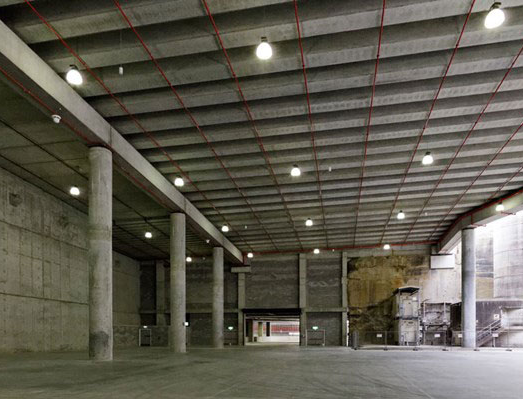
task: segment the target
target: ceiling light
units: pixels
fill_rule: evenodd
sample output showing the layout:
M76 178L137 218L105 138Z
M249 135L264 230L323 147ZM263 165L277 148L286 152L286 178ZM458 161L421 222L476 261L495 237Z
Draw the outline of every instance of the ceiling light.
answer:
M192 258L189 256L186 257L186 262L190 263L191 261L192 263Z
M401 220L405 219L405 214L401 209L397 215L397 219L399 220Z
M79 196L80 194L80 189L78 187L74 186L72 186L69 191L72 196Z
M152 234L151 232L145 232L145 238L150 239L151 239L153 235Z
M209 244L210 243L210 239L206 239L206 243Z
M83 79L81 74L77 67L73 65L72 64L66 74L66 81L72 85L76 85L77 86L82 84L83 83Z
M174 185L177 187L182 187L184 186L184 182L183 178L179 177L176 177L174 181Z
M250 252L248 253L247 254L248 259L249 258L253 258L253 254L254 253Z
M291 176L294 177L299 177L301 175L301 171L297 164L293 165L293 166L291 170Z
M500 204L497 204L495 209L497 212L501 212L505 210L504 205L502 203L498 203Z
M496 28L503 24L505 17L503 10L500 8L501 4L500 2L494 2L489 11L484 21L484 25L487 29L491 29Z
M56 114L54 114L51 116L54 123L59 124L61 120L61 116Z
M272 56L272 48L268 42L266 37L262 37L261 39L261 43L257 46L256 50L256 54L259 59L263 60L267 60L271 58Z
M123 66L121 64L118 69L118 72L120 76L122 76L124 72Z
M392 247L388 244L385 244L383 247L384 250L390 250L391 248Z
M431 165L434 161L434 159L430 152L426 152L422 160L422 164L425 165Z
M305 223L306 226L309 227L313 226L313 222L312 219L308 218Z
M316 247L313 251L314 254L319 254L320 252L321 251L317 248Z
M221 231L225 233L229 231L229 227L226 225L224 225L221 227Z

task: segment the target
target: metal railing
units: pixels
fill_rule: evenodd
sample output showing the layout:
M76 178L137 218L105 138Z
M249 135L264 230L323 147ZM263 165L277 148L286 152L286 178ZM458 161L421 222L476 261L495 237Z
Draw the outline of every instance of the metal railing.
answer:
M424 349L440 349L444 351L448 351L462 346L463 340L463 332L458 330L442 329L444 330L420 330L418 333L413 331L402 334L396 331L385 331L381 330L373 331L358 331L349 333L350 341L350 346L356 349L378 349L387 350L392 348L417 350ZM475 349L480 350L486 348L504 348L508 350L515 348L523 348L523 327L513 328L505 327L498 321L495 322L476 330L476 342Z

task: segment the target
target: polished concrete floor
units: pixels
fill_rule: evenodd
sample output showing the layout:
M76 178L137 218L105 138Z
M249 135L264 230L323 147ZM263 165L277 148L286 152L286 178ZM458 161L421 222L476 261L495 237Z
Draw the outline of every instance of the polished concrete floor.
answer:
M474 398L523 398L523 352L485 351L478 352L466 351L355 351L345 348L309 348L273 346L220 349L192 349L186 355L170 355L162 348L140 348L116 352L115 361L108 363L94 363L87 360L85 353L33 354L0 355L0 398L264 398Z

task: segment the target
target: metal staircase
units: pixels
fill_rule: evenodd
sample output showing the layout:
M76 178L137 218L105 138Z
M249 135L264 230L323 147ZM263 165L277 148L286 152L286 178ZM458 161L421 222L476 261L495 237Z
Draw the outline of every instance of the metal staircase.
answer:
M477 332L476 341L478 348L484 345L492 339L492 333L502 333L504 330L500 319L494 321Z

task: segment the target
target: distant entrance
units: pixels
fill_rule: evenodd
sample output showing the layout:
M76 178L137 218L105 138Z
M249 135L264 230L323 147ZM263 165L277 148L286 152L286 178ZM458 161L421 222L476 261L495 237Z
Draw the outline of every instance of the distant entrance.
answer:
M293 309L253 309L249 310L244 310L245 320L245 341L246 345L258 345L279 344L298 345L300 340L300 323L299 310Z

